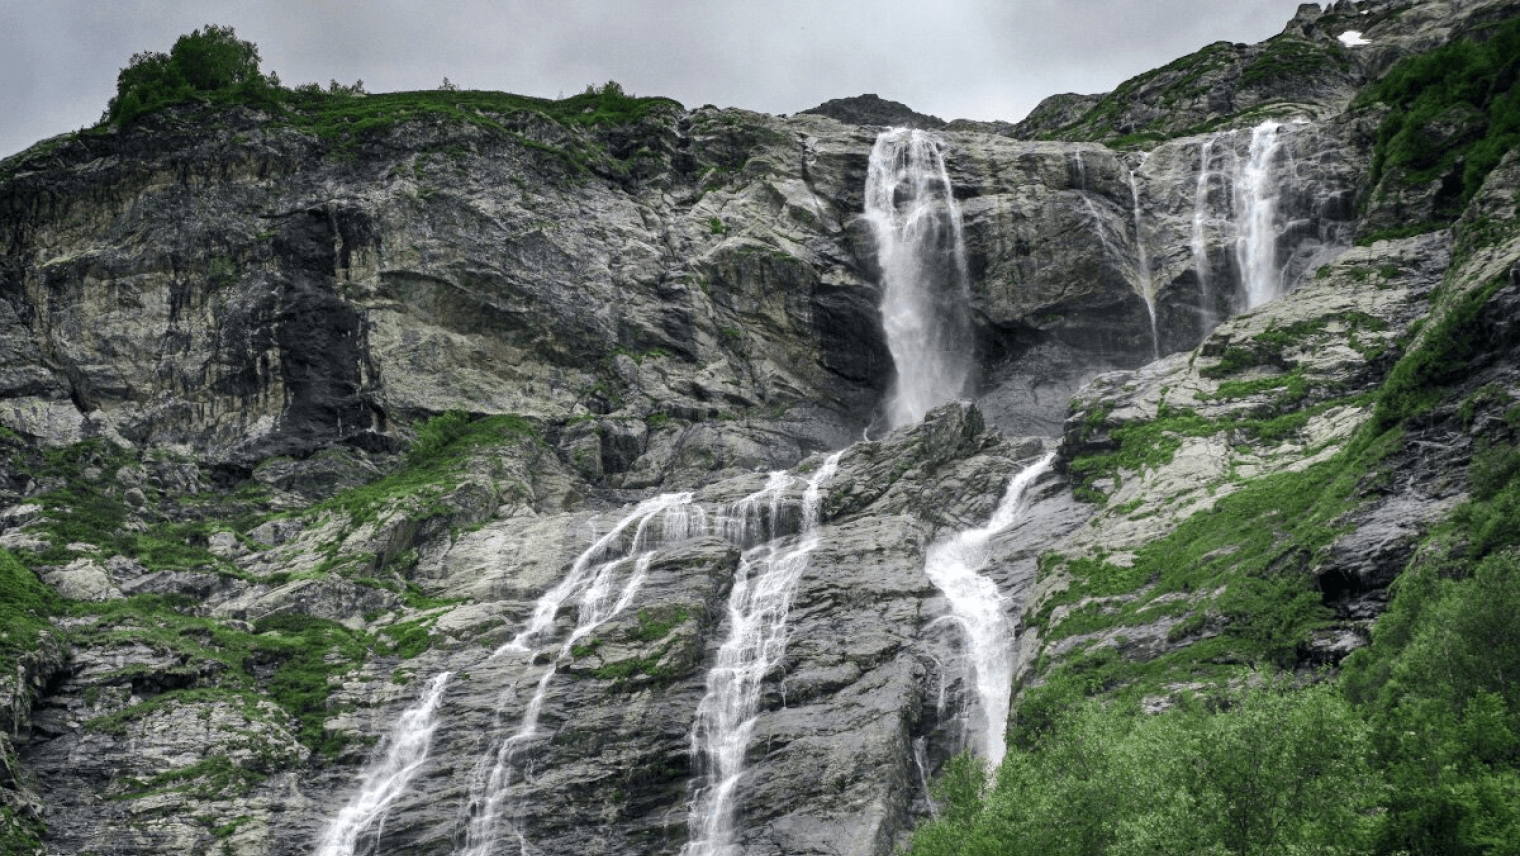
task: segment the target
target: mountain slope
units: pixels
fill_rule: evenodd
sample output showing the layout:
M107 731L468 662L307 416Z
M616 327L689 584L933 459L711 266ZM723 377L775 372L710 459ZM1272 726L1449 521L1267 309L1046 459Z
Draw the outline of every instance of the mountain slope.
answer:
M881 315L884 265L864 205L876 129L808 113L786 118L628 97L612 85L555 103L498 93L279 92L173 103L0 161L5 251L0 267L0 568L6 572L4 845L8 851L62 853L484 853L518 839L545 853L673 853L729 843L751 853L892 853L938 811L914 846L944 851L1326 846L1394 852L1485 852L1504 840L1516 701L1486 678L1426 682L1433 650L1469 658L1471 637L1437 635L1428 614L1490 634L1503 678L1506 638L1472 602L1508 603L1516 378L1511 327L1520 171L1511 148L1513 2L1432 2L1301 11L1284 34L1259 46L1213 46L1094 99L1050 102L1009 137L957 122L934 134L963 239L973 403L946 404L911 428L886 430L894 367ZM925 570L931 548L992 521L1013 475L1040 472L984 548L1012 676L1011 750L996 788L979 798L977 762L954 759L988 731L982 663L950 594ZM1187 763L1232 765L1187 734L1243 746L1285 720L1301 727L1303 756L1347 771L1338 781L1273 767L1299 802L1229 817L1228 775L1186 779ZM1403 696L1460 711L1432 727L1458 774L1426 780L1393 738L1431 712ZM727 662L749 637L755 657L731 758L711 747ZM1081 793L1074 737L1090 736L1111 791ZM1413 141L1448 140L1453 156L1423 159ZM1372 45L1344 48L1335 37L1355 21ZM727 796L717 771L743 771ZM779 600L747 614L762 589Z

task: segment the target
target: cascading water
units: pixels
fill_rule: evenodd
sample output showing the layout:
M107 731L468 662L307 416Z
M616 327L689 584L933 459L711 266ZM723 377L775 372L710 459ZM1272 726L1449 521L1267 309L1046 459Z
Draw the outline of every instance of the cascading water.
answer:
M642 502L577 558L562 581L538 600L528 625L491 656L515 653L535 660L540 653L548 660L514 734L501 741L477 768L468 804L461 856L487 856L507 830L516 836L520 850L527 852L527 838L508 818L513 785L524 780L532 745L544 737L538 726L548 689L560 663L588 635L626 609L645 580L651 561L660 548L707 534L716 534L744 548L774 537L780 518L780 500L792 480L785 472L772 473L762 489L713 515L694 502L692 493L665 494ZM577 623L561 644L535 648L539 641L551 637L556 613L572 596L577 598ZM498 727L502 715L500 707L516 695L509 686L498 705Z
M1089 191L1086 169L1081 150L1074 153L1074 158L1078 181L1078 189L1086 211L1093 224L1093 228L1104 251L1105 258L1122 259L1122 255L1114 245L1108 233L1103 227L1103 221Z
M1246 309L1253 309L1281 295L1283 291L1282 272L1277 263L1277 231L1276 222L1278 186L1275 175L1274 162L1281 148L1280 123L1267 121L1252 130L1248 157L1237 170L1234 180L1234 203L1238 228L1235 253L1246 299Z
M787 620L797 583L811 552L817 547L822 484L835 474L842 451L833 453L810 479L803 494L801 530L794 540L768 542L745 552L731 590L728 607L729 633L706 680L707 691L699 706L692 733L693 754L698 758L704 782L692 798L688 827L692 839L682 849L683 856L719 856L732 850L734 797L744 766L745 751L753 728L764 676L779 663L785 652Z
M1147 307L1153 348L1153 358L1159 359L1159 336L1155 301L1156 297L1153 277L1142 226L1143 222L1139 188L1136 171L1129 170L1129 182L1132 194L1132 206L1135 237L1137 288ZM1144 162L1144 155L1142 154L1142 167Z
M463 844L459 852L465 856L487 856L508 825L505 815L514 782L521 780L532 744L540 738L538 724L549 685L557 672L559 661L570 653L572 646L627 607L641 586L654 553L663 544L690 538L705 522L690 493L664 494L642 502L577 558L562 582L539 598L528 625L493 654L493 658L512 652L533 656L535 642L551 635L557 611L572 597L578 596L577 624L562 644L541 650L550 655L515 732L497 744L493 752L483 758L472 783ZM498 726L502 715L501 706L515 695L509 687L498 705ZM527 849L523 834L514 828L520 846ZM619 590L616 599L610 597L615 586Z
M898 374L886 408L889 425L894 428L918 423L931 408L964 395L974 366L971 327L965 308L969 295L966 256L960 211L953 194L940 145L928 132L912 129L889 129L878 135L871 151L865 195L865 213L876 241L883 291L881 310L888 347Z
M1212 136L1201 142L1199 171L1195 187L1191 242L1195 269L1200 291L1199 314L1204 330L1210 330L1214 326L1213 297L1207 242L1208 198L1210 171L1210 162L1214 141Z
M1004 735L1009 711L1013 666L1013 627L1005 612L1004 599L995 582L979 572L988 564L990 537L1015 523L1028 505L1025 499L1028 488L1051 467L1055 455L1051 452L1013 477L991 519L981 527L960 532L947 540L935 543L926 551L925 570L932 583L945 595L952 613L944 619L960 624L966 639L965 663L969 682L975 689L975 703L968 712L968 730L974 737L970 745L991 769L1001 763L1006 750Z
M384 821L391 806L406 789L426 759L437 724L437 711L451 673L446 671L433 678L417 703L403 713L381 747L377 760L362 772L360 790L327 826L317 846L316 856L354 856L359 852L372 853L382 834ZM367 839L368 845L360 851L360 839Z

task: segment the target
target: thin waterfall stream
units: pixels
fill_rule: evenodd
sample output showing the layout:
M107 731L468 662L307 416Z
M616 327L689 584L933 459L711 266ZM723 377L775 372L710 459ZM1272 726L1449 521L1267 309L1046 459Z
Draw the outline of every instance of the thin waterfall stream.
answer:
M522 850L527 851L526 838L511 818L513 786L524 781L531 771L533 746L549 736L540 731L539 722L548 691L560 663L578 642L627 608L645 580L651 559L661 547L690 538L707 530L707 516L689 492L658 495L641 503L577 557L563 581L539 598L530 621L513 639L498 648L491 659L512 653L532 659L548 659L514 733L498 742L477 767L470 790L461 852L464 856L487 856L506 832L511 831ZM573 597L577 599L577 624L558 645L552 643L553 627L558 610ZM501 725L502 707L516 695L509 686L498 703L497 726Z
M509 655L547 661L515 730L496 744L477 766L466 808L460 856L485 856L495 852L503 838L511 834L520 852L529 853L530 845L518 819L513 793L532 775L533 749L550 736L539 725L551 682L574 647L629 606L645 580L651 563L658 550L702 535L715 534L748 551L772 548L779 533L782 497L795 479L784 471L771 472L763 488L716 512L708 512L689 492L660 495L640 503L578 557L560 583L539 598L530 621L513 639L499 647L491 658ZM555 643L553 629L557 612L573 598L577 605L577 624L563 640ZM514 687L507 687L498 703L497 730L503 725L503 707L516 696Z
M765 675L780 662L787 644L787 620L799 579L811 553L818 545L822 484L834 476L843 451L833 453L809 480L803 494L801 530L793 540L771 540L745 552L731 590L728 605L729 633L706 680L707 691L699 706L692 732L692 749L701 770L703 783L695 792L690 805L689 840L682 850L683 856L719 856L731 851L736 798L749 739L752 733Z
M1279 188L1275 173L1275 161L1282 146L1279 122L1267 121L1252 129L1248 155L1234 176L1234 201L1239 228L1235 251L1248 309L1254 309L1284 293L1282 272L1277 262L1277 232L1276 219Z
M1136 273L1137 279L1136 287L1147 308L1152 343L1153 359L1160 359L1160 348L1156 304L1156 290L1144 233L1141 201L1136 169L1130 169L1129 174L1129 181L1132 197L1132 207L1135 238ZM1141 154L1141 165L1143 168L1145 155Z
M990 560L989 542L993 535L1015 524L1027 507L1027 489L1051 468L1055 455L1051 452L1013 476L990 520L981 527L965 530L930 546L925 555L925 570L932 583L946 596L951 614L943 619L959 623L966 640L965 664L968 680L975 692L975 703L968 712L967 723L971 748L991 769L1000 764L1006 751L1004 737L1012 687L1014 628L1005 611L1006 600L995 581L981 573Z
M327 826L316 848L315 856L351 856L374 852L383 832L384 822L392 805L406 790L427 758L433 735L437 727L437 711L452 673L445 671L434 677L417 703L403 712L381 746L376 758L361 774L359 790ZM361 839L368 840L368 846L360 847Z
M1200 320L1205 330L1212 329L1215 321L1213 306L1214 301L1207 240L1208 210L1208 196L1210 172L1209 166L1215 138L1209 137L1200 144L1200 164L1194 191L1194 204L1191 245L1195 272L1198 280L1200 296L1199 307Z

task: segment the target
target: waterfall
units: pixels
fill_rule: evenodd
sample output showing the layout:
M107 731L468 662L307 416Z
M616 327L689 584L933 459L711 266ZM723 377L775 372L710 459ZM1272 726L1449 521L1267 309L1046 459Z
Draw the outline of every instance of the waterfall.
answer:
M833 453L808 482L803 497L801 530L795 539L770 541L745 552L731 590L728 605L729 636L718 651L716 662L706 678L706 693L699 705L691 737L693 754L699 761L705 781L691 800L688 828L691 838L681 851L684 856L719 856L730 851L733 834L734 796L743 770L745 751L754 725L764 676L779 663L785 652L787 619L797 584L810 553L817 547L822 484L835 474L842 451Z
M1135 238L1137 289L1147 306L1153 349L1153 359L1159 359L1159 337L1155 301L1156 294L1142 226L1142 211L1136 171L1132 169L1129 172L1129 182L1132 194L1132 204ZM1142 166L1146 155L1142 154Z
M691 505L692 493L684 492L656 496L641 503L576 559L565 578L536 602L533 615L527 626L512 639L497 649L493 656L498 656L507 652L530 653L533 642L551 631L558 611L573 594L584 589L590 579L604 572L607 562L602 560L612 553L614 563L628 556L628 546L621 543L631 527L635 530L635 540L643 534L650 519L657 515L669 515L668 529L683 530L689 527L687 511Z
M481 760L473 780L467 805L468 814L461 853L465 856L487 856L503 832L513 784L520 778L528 761L528 751L542 736L537 728L548 690L561 662L582 639L626 608L644 581L653 555L661 545L689 538L706 526L705 517L688 492L661 495L644 501L579 556L559 584L539 598L529 623L515 638L497 649L492 658L511 652L526 655L531 662L537 652L549 655L517 729ZM557 611L572 597L578 597L576 626L562 643L535 650L534 644L551 637ZM498 703L498 726L502 715L501 707L515 695L509 687ZM526 846L521 832L514 829L520 845Z
M694 502L691 492L664 494L642 502L576 558L563 580L539 599L527 625L514 638L497 649L492 658L515 652L529 660L547 660L516 730L496 745L477 767L468 802L462 856L487 856L508 829L516 836L520 850L527 851L525 835L508 820L513 785L521 782L530 761L529 750L546 736L538 728L548 689L561 661L572 655L572 649L602 625L626 609L647 577L648 569L658 549L712 532L745 549L778 536L782 496L793 480L786 472L774 472L760 490L713 514ZM577 624L558 645L534 648L551 637L557 611L573 597L577 599ZM502 716L501 708L516 695L509 686L498 703L497 726Z
M1192 249L1195 271L1200 288L1199 309L1200 320L1205 331L1214 327L1213 296L1207 245L1206 229L1208 209L1209 164L1215 138L1209 137L1200 144L1200 165L1195 187L1192 229Z
M359 839L367 836L369 844L362 852L373 852L380 839L385 819L392 804L406 789L426 759L437 723L436 714L451 673L444 671L432 680L417 703L403 713L385 739L376 760L362 772L359 792L342 808L325 830L316 849L317 856L353 856L360 852Z
M881 274L883 327L897 374L887 405L888 422L892 428L918 423L929 409L964 395L973 367L972 331L965 307L968 297L968 276L961 218L938 142L927 132L911 129L889 129L878 135L871 151L865 195L865 213L875 238Z
M1277 232L1275 223L1278 191L1274 168L1274 160L1281 148L1279 122L1267 121L1253 129L1247 159L1238 168L1234 177L1234 202L1238 227L1235 254L1246 298L1246 309L1253 309L1283 294L1282 272L1277 265Z
M1118 259L1123 257L1111 240L1107 232L1103 227L1103 220L1096 207L1089 192L1086 170L1081 150L1073 153L1078 180L1078 189L1086 211L1093 224L1093 229L1104 252L1104 258L1111 258Z
M989 561L989 538L1016 522L1028 506L1025 497L1029 486L1051 468L1055 453L1048 454L1013 477L990 520L983 527L962 531L947 540L932 544L926 553L925 570L931 582L945 595L952 613L946 619L957 622L965 635L968 682L975 687L975 703L969 712L968 729L974 736L971 748L994 770L1001 762L1006 750L1004 734L1009 711L1013 665L1013 627L1005 612L1005 600L994 581L980 573Z

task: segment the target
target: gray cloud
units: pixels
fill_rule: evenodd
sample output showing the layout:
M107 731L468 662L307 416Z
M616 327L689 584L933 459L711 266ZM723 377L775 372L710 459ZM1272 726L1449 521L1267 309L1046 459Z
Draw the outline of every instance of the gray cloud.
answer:
M10 0L0 30L0 155L12 154L42 138L94 124L114 91L116 73L136 51L169 49L176 37L208 22L229 25L260 47L264 69L278 72L285 83L363 80L371 92L437 87L445 76L460 86L550 97L574 94L588 85L616 80L636 94L670 96L692 107L707 103L787 114L833 98L872 92L944 118L1019 119L1042 98L1055 92L1106 92L1125 79L1218 40L1253 42L1279 32L1299 0L948 0L935 5L905 0L505 0L459 0L445 5L393 0L361 4L339 0L148 0L22 2Z

